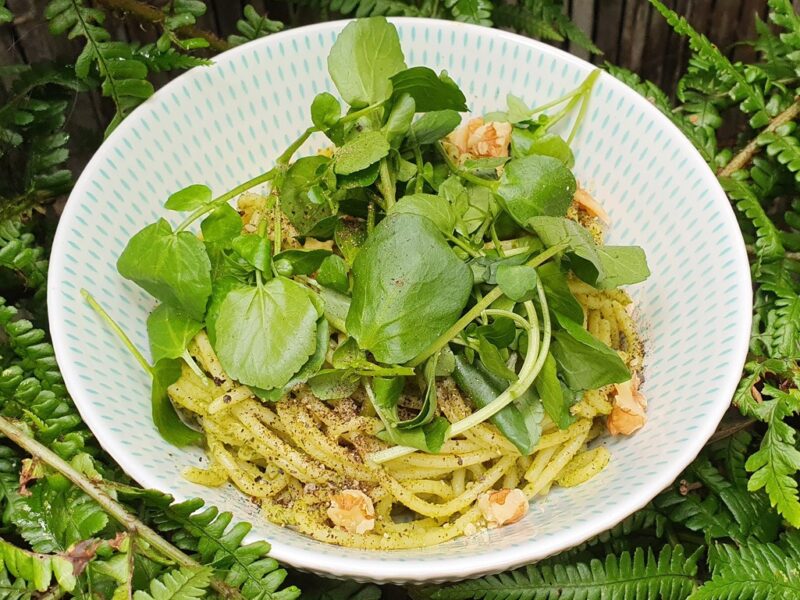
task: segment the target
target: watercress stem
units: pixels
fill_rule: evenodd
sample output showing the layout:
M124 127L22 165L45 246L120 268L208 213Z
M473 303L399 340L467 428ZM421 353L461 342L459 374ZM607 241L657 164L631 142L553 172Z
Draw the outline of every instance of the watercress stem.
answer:
M422 173L424 165L421 149L420 149L419 145L414 145L413 150L417 171L415 179L414 193L422 193L424 186L424 179Z
M387 159L382 159L380 163L380 190L383 195L385 204L384 208L387 211L391 210L395 203L395 185L390 173Z
M579 111L569 135L567 139L567 144L571 144L574 139L585 116L591 95L591 91L593 88L595 83L599 76L600 71L595 69L587 78L581 86L585 86L582 92L582 101Z
M271 169L239 185L208 203L197 208L184 219L176 229L176 233L184 230L193 222L197 219L253 187L271 180L275 177L279 170L276 166Z
M438 338L432 345L409 362L406 366L415 367L443 348L470 323L477 318L495 301L502 295L501 289L497 286L480 300L451 327ZM560 244L551 247L526 262L526 266L536 267L566 248L565 244Z
M446 238L451 242L460 248L470 256L474 258L478 257L483 256L483 252L478 251L471 247L463 241L453 235L447 235Z
M368 106L366 107L347 114L343 116L339 119L339 124L342 124L354 121L364 116L368 115L377 109L383 106L387 101L383 101Z
M273 239L274 255L281 253L282 239L281 212L280 203L280 198L276 193L275 198L275 202L273 208Z
M437 150L444 159L450 171L459 177L474 184L493 190L497 189L498 183L496 180L490 180L477 176L462 169L455 163L442 146L440 142L436 142L435 146Z
M174 546L138 519L97 485L49 449L31 437L5 417L0 416L0 432L35 458L43 462L61 474L95 501L107 514L140 539L145 541L150 547L179 565L193 569L200 569L202 565ZM239 592L216 577L212 581L212 587L226 598L243 598Z
M528 330L530 326L527 320L523 317L509 310L491 309L486 309L482 314L487 316L502 317L508 318L512 320L523 329Z
M463 419L453 424L448 433L448 438L452 438L465 432L477 425L489 419L516 399L531 386L542 367L549 351L550 337L552 332L548 306L542 283L537 281L537 292L541 306L544 323L541 342L539 338L538 318L533 304L530 300L524 303L530 325L529 342L529 348L519 374L518 380L510 385L507 389L490 403ZM397 446L372 454L369 458L373 463L380 464L416 452L415 448L403 446Z
M293 155L312 134L319 130L315 127L309 127L280 155L276 161L277 165L287 165L291 159Z
M101 317L129 351L145 371L152 377L154 374L153 368L126 334L121 328L96 300L92 296L88 291L82 288L80 292L91 308Z

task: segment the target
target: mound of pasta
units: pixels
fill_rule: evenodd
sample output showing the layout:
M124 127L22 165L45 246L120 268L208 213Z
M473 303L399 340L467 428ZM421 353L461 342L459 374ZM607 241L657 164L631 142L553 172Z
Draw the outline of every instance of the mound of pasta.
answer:
M218 193L199 183L172 193L164 208L186 214L176 227L163 218L134 234L118 260L118 272L161 302L147 320L151 362L124 341L153 377L153 425L175 446L202 445L209 457L208 468L188 468L186 478L209 487L232 484L263 507L266 518L325 542L366 549L400 549L433 545L484 529L513 525L525 517L531 504L555 486L574 487L597 475L612 460L603 436L632 434L646 423L646 401L640 390L644 355L625 286L642 282L650 275L642 248L605 245L602 238L610 219L599 202L576 182L572 144L589 104L597 72L563 96L536 108L510 95L508 109L461 121L468 108L465 96L448 73L406 66L395 28L381 17L348 23L329 52L330 76L347 108L327 91L315 96L310 109L310 125L267 170L229 191ZM300 158L293 157L313 135L322 150ZM367 65L357 57L375 54Z

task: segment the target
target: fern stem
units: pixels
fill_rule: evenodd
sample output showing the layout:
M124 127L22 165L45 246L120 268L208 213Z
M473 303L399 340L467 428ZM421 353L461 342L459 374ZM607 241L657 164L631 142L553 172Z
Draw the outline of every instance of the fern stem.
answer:
M202 565L169 542L129 512L126 508L111 497L93 482L48 448L31 437L5 417L0 416L0 432L31 455L57 471L96 502L106 513L118 522L130 532L148 543L152 548L181 566L199 570ZM225 598L244 598L237 590L215 577L212 581L212 587Z
M164 22L166 18L164 12L149 4L135 0L97 0L97 3L110 9L124 12L132 15L140 20L155 24L160 24ZM188 37L199 37L204 39L209 43L209 47L216 51L221 52L230 48L229 43L211 32L191 26L178 28L178 32Z
M718 171L717 175L720 177L732 176L731 175L747 166L752 159L758 152L761 146L756 135L738 154L737 153L726 166ZM794 103L781 113L774 117L767 126L761 133L775 131L778 127L794 120L800 115L800 98L797 98Z

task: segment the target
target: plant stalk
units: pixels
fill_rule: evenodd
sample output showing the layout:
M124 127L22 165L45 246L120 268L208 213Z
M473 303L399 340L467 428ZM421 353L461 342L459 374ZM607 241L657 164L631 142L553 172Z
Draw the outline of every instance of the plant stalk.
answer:
M132 15L139 20L155 24L161 24L165 21L166 17L163 11L147 3L136 0L97 0L98 3L110 9L124 12ZM209 44L210 48L218 52L224 51L230 48L230 44L225 40L213 33L193 26L188 26L177 29L179 33L188 37L197 37L205 39Z
M151 547L181 566L195 569L202 568L201 564L170 543L154 530L143 523L93 482L48 448L31 437L5 417L0 416L0 432L36 459L43 462L57 471L96 502L104 511L133 535L147 542ZM212 581L212 587L226 598L243 598L239 592L215 577Z
M717 172L717 177L727 177L746 167L760 149L761 145L758 141L758 134L738 153L734 156L728 164ZM773 132L779 127L794 120L800 116L800 98L797 98L794 103L781 113L776 116L761 133L766 132Z

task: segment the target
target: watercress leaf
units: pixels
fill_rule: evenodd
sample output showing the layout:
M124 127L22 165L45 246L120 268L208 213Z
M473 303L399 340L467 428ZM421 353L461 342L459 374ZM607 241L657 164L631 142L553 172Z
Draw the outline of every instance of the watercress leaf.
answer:
M159 300L184 309L193 318L202 320L211 291L211 265L203 243L193 233L186 231L175 233L167 220L162 219L146 227L132 237L117 262L117 269L122 276L134 282Z
M468 110L465 96L444 70L438 77L431 68L418 66L409 68L396 74L391 77L395 97L407 93L416 103L416 111L425 112L449 109L461 112Z
M202 323L192 318L184 311L167 304L161 304L148 316L147 327L152 360L154 364L164 358L171 359L180 357L186 349L188 344L203 327Z
M482 283L487 283L491 285L498 285L497 274L500 266L518 266L523 264L527 261L530 254L525 253L503 258L496 255L484 255L470 260L469 265L472 271L475 282Z
M512 344L516 336L516 326L513 320L507 317L496 317L490 324L477 327L474 334L484 338L500 349L506 348Z
M341 220L337 223L334 235L334 240L337 247L344 257L347 263L352 266L356 256L367 239L366 224L362 221L347 218Z
M637 246L608 246L602 245L597 247L596 251L601 263L603 276L597 280L596 287L603 289L610 289L625 285L640 283L648 278L650 274L643 249Z
M369 166L364 169L346 175L340 174L336 177L337 181L336 186L342 190L362 188L368 187L376 181L379 175L380 161L378 161Z
M391 96L392 90L391 77L406 68L405 62L396 28L382 16L352 21L339 34L328 56L328 70L342 98L352 106L358 108L386 100Z
M490 373L509 381L516 381L518 378L517 374L507 366L505 360L496 346L490 342L483 336L479 336L479 343L478 352L481 361Z
M497 203L491 191L481 186L463 184L457 176L451 176L441 183L438 190L439 195L448 200L456 216L456 231L462 235L469 235L478 229L484 221L492 218L498 211Z
M516 158L535 154L549 156L558 159L568 168L572 168L574 164L574 156L570 147L564 139L557 135L550 133L540 134L516 127L512 130L511 141L511 154Z
M575 421L570 412L571 404L569 400L570 396L565 394L557 374L557 365L556 360L551 353L548 353L544 362L542 368L535 381L535 387L541 399L546 413L555 424L561 429L565 429Z
M211 201L212 197L212 192L209 187L201 184L194 184L180 190L171 195L165 203L165 208L176 211L188 211L196 208Z
M222 205L210 213L201 223L201 229L204 242L225 244L229 243L232 239L241 233L242 227L242 220L240 215L233 207L226 203Z
M352 338L347 337L336 349L333 353L331 363L334 368L339 369L347 368L356 366L364 361L364 353L359 349L356 341Z
M358 342L360 347L373 353L377 360L384 363L401 364L411 359L430 345L458 319L467 302L472 286L471 271L453 252L432 221L417 215L400 213L387 216L374 230L356 257L353 266L353 299L347 317L347 330Z
M293 388L298 385L306 382L319 371L324 363L329 343L330 331L330 327L324 316L317 319L316 340L316 347L314 352L308 360L292 378L287 382L283 388L283 393L287 393Z
M326 217L332 217L330 207L326 204L313 204L308 197L308 191L313 185L317 184L321 177L320 172L324 172L331 160L325 156L317 155L298 159L292 164L287 171L280 186L281 209L293 226L299 231L309 235L312 227Z
M316 397L323 400L332 400L346 398L354 394L357 390L360 384L360 377L351 369L330 369L321 371L308 380L308 384L311 390Z
M468 159L461 166L468 171L487 171L493 174L496 172L497 167L503 166L511 158L507 157L484 157L486 158Z
M385 136L390 143L397 146L396 142L402 139L408 132L414 117L415 111L415 103L414 98L407 94L403 94L398 96L395 100L385 124L382 129Z
M577 323L582 323L584 318L583 308L572 293L567 282L566 276L557 262L548 262L536 268L538 275L542 282L548 302L549 309L554 313L560 314Z
M523 265L500 264L497 268L496 278L497 284L505 295L516 302L523 302L532 299L535 295L538 278L535 267Z
M267 273L270 269L271 251L271 245L268 239L259 235L243 234L233 239L231 243L233 250L249 264L260 271Z
M339 215L330 215L319 220L311 225L309 229L303 231L299 237L310 237L319 240L328 240L333 238L336 227L340 221Z
M240 279L229 275L227 275L214 280L212 292L205 320L206 332L213 347L216 343L216 322L219 315L219 310L222 302L230 291L237 289L245 289L249 288Z
M443 138L455 129L461 122L461 117L459 113L453 110L429 111L412 123L409 133L409 139L412 144L420 146L433 143Z
M319 290L319 294L324 303L324 314L330 325L339 331L347 333L346 324L347 315L350 307L351 301L350 297L327 287L324 287Z
M409 182L417 173L417 169L416 164L405 159L398 155L397 160L397 180L401 182Z
M323 260L319 268L316 278L319 284L333 289L342 293L347 293L349 288L348 271L348 265L342 258L337 255L330 255Z
M402 430L398 428L397 404L404 387L404 378L398 377L394 378L372 378L373 393L370 397L374 407L386 428L378 434L379 438L392 443L411 446L424 451L436 453L440 450L446 438L449 424L445 419L438 417L423 426Z
M331 94L327 92L322 92L314 97L310 108L312 123L319 129L324 131L335 125L339 120L341 113L341 107L339 101Z
M564 216L572 201L576 187L576 180L571 171L559 160L548 156L538 155L532 155L513 159L507 163L499 181L497 193L502 200L505 209L520 226L526 227L531 218L542 215L557 216Z
M325 259L332 255L331 251L323 249L304 250L290 249L275 255L272 259L277 263L280 261L286 261L291 267L291 275L309 275L318 270Z
M508 122L513 124L520 123L527 120L531 117L533 111L528 107L522 99L512 94L507 94L507 101L508 111L499 111L488 113L485 117L486 121L499 121Z
M422 396L423 400L422 406L418 414L411 419L397 422L398 429L405 430L412 429L423 426L432 421L435 416L437 405L437 389L435 381L439 356L437 352L435 355L428 359L423 370L423 374L425 382L425 389Z
M490 418L490 422L497 427L506 438L525 456L532 453L539 438L541 429L541 403L535 395L532 388L522 394L516 402L507 406ZM473 367L464 355L455 355L454 360L455 367L452 376L457 385L478 409L489 404L509 386L509 382L503 378L492 375L479 360ZM525 417L536 417L538 412L538 428L532 418ZM526 409L523 413L520 407Z
M414 214L427 218L432 221L441 232L446 235L451 235L455 226L456 217L449 203L442 197L435 195L421 193L404 196L390 209L389 214L401 213Z
M620 383L630 379L630 372L616 352L594 337L579 324L561 315L556 315L561 328L553 333L552 352L567 385L573 390L585 390L596 389L612 383Z
M455 368L455 356L449 346L445 346L439 353L439 357L436 366L435 373L437 377L443 377L450 376L453 372Z
M151 395L151 412L153 421L160 435L169 443L179 447L202 443L203 437L201 433L191 428L182 421L170 400L166 389L176 381L181 376L181 360L163 359L154 364Z
M561 217L540 216L529 219L529 226L537 235L547 247L565 243L573 272L580 278L590 284L594 284L603 277L603 266L597 251L597 247L588 231L575 221Z
M255 287L234 289L227 294L221 304L215 326L216 332L215 348L224 369L231 377L244 384L267 389L282 387L292 378L315 351L318 311L311 299L309 291L294 281L281 277L277 277Z
M366 168L388 155L390 147L385 135L379 131L366 131L356 135L337 150L334 159L334 169L335 173L343 175L351 174Z

